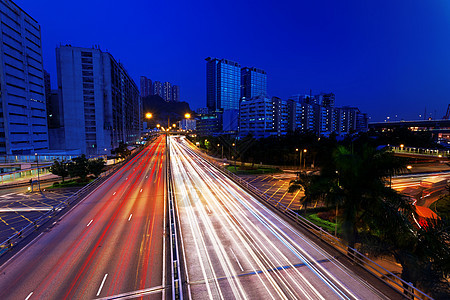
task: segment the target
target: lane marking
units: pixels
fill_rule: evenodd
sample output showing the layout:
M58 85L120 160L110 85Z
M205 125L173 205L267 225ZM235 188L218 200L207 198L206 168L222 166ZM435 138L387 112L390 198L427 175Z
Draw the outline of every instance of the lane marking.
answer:
M211 213L211 212L208 206L209 205L205 205L205 206L208 211L210 215Z
M233 249L230 248L231 251L233 255L239 266L239 267L243 273L244 270L238 259L233 250Z
M128 219L128 221L130 221L132 217L132 215L131 213Z
M89 223L88 222L87 227L93 222L93 219L91 219Z
M142 190L144 189L140 189L140 192L144 191Z
M32 297L33 292L32 292L24 299L26 300L30 299L31 295Z
M104 284L108 275L109 274L105 274L105 275L100 286L98 291L96 295L97 296L99 296L103 287Z
M112 194L115 195L117 193L115 192Z

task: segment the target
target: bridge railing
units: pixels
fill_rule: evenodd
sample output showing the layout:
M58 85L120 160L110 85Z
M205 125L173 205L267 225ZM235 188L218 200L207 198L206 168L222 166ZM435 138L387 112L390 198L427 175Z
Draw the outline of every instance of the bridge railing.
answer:
M395 274L386 269L362 253L355 249L350 247L340 239L332 235L319 226L316 225L270 196L264 193L248 182L225 168L215 160L203 152L195 151L199 154L214 167L230 178L236 183L245 189L251 194L264 202L274 209L288 217L288 218L304 228L323 241L348 257L354 262L396 290L402 293L407 299L434 299L415 287L412 283L407 282Z
M423 148L399 146L391 146L392 151L396 153L403 154L408 154L427 157L425 156L428 156L441 158L448 158L450 155L450 150L434 149Z

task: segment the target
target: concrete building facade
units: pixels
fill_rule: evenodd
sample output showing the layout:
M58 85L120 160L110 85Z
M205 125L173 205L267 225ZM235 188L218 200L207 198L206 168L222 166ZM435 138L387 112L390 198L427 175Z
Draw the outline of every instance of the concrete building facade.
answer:
M139 91L135 83L128 74L123 65L117 62L111 54L95 48L84 48L68 46L62 46L56 49L57 62L59 121L62 126L52 132L51 137L55 139L54 148L60 150L77 150L89 156L105 154L110 154L113 149L117 148L120 142L129 143L136 142L140 136L140 102Z
M47 151L49 146L46 110L45 86L42 51L40 24L10 0L1 0L0 5L0 115L0 155L32 154Z
M147 78L146 76L140 76L140 93L141 97L145 97L153 95L153 91L152 80Z
M172 102L172 86L170 82L164 82L162 87L163 99L167 102Z
M173 85L172 88L172 101L175 102L180 102L180 87L177 85Z

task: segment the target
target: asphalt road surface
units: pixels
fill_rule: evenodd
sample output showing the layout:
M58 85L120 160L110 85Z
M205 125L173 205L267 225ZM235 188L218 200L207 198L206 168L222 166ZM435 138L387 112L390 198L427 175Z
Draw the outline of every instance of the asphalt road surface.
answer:
M390 297L383 294L351 270L347 268L292 226L259 202L216 169L203 160L196 152L189 148L183 138L171 137L169 146L171 155L171 164L183 245L185 265L187 269L187 288L189 295L194 299L384 299Z
M0 268L0 299L93 299L116 295L124 297L140 295L147 299L160 299L164 296L165 248L164 236L165 208L165 137L161 136L69 212L63 219L56 223Z

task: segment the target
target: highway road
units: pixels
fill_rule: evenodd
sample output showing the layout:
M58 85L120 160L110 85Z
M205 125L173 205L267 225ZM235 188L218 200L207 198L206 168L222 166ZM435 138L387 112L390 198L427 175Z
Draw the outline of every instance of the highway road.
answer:
M414 199L418 201L415 204L426 207L429 207L443 195L447 193L447 183L450 179L450 172L440 172L438 173L420 174L404 175L392 178L392 188L402 193L408 194L411 196L418 196Z
M165 227L165 137L159 136L156 141L147 147L63 217L0 268L0 299L90 299L117 296L124 298L140 295L148 299L160 299L164 297L165 275L165 240L163 235Z
M187 272L187 294L194 299L378 299L385 299L390 297L383 294L346 267L295 228L259 202L216 169L203 160L182 138L171 137L169 145L173 178L182 238L183 253Z

